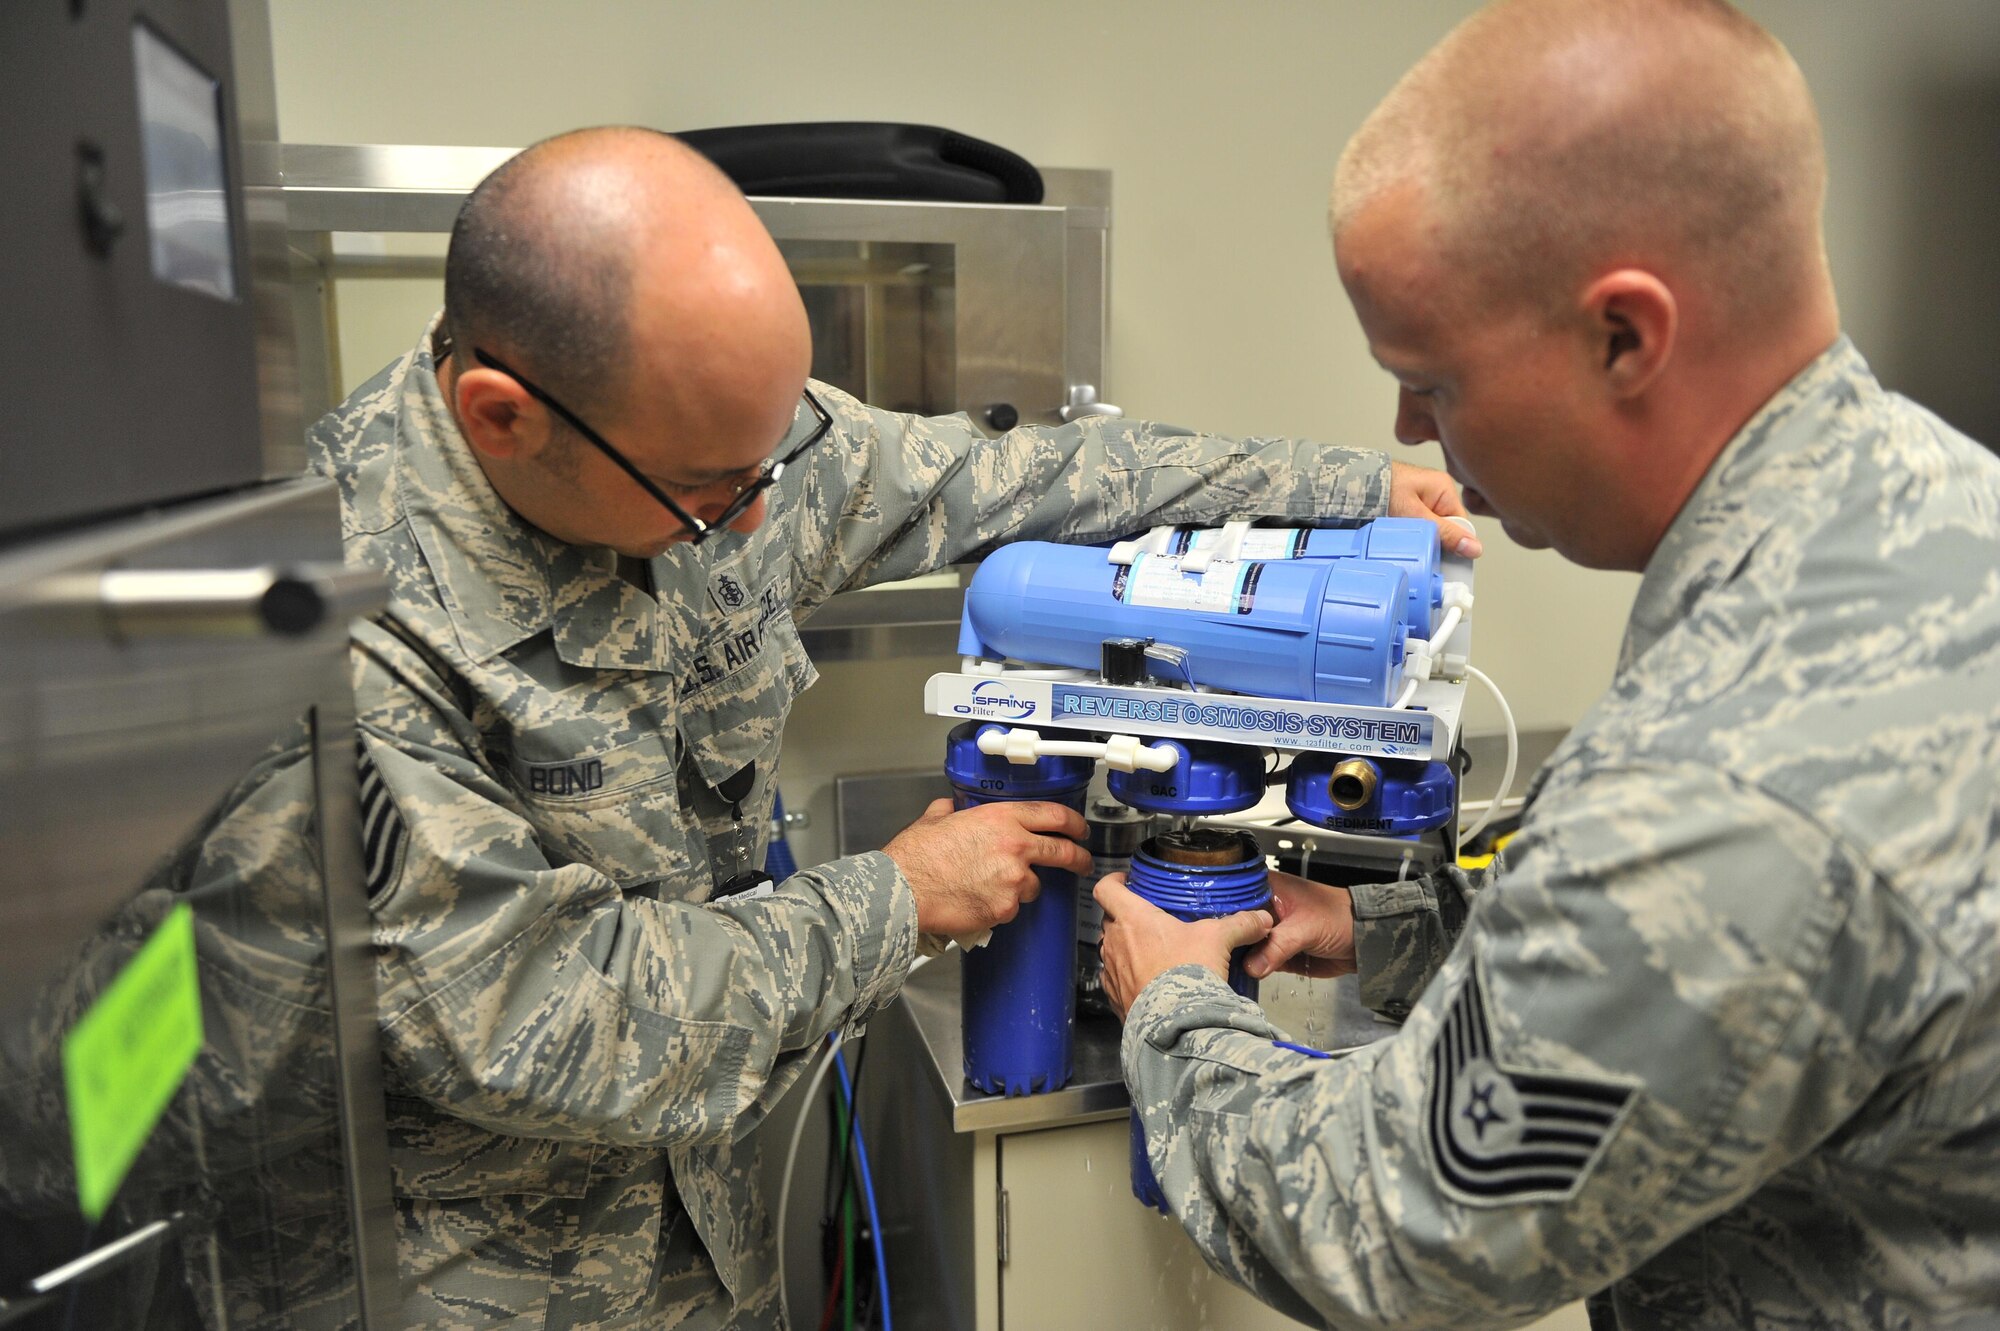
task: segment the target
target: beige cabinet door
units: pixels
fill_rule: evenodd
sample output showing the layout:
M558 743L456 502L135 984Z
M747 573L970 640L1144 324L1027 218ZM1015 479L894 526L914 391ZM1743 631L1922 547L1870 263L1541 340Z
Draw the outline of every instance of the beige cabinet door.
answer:
M1130 1191L1128 1123L1120 1120L1004 1137L1000 1140L1000 1178L1006 1194L1008 1260L1001 1267L1001 1318L1007 1331L1139 1331L1261 1331L1298 1326L1211 1271L1177 1222L1138 1203Z
M1128 1124L1120 1120L1004 1136L999 1141L999 1179L1005 1194L1005 1260L1000 1267L1000 1318L1005 1331L1268 1331L1299 1326L1211 1271L1177 1222L1139 1204L1130 1192ZM1530 1331L1587 1331L1587 1321L1580 1303L1558 1311Z

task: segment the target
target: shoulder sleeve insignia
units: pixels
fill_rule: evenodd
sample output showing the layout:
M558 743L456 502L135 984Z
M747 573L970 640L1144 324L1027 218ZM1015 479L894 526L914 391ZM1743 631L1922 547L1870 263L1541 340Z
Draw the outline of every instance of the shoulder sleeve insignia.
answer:
M363 856L366 890L371 901L393 885L400 870L406 831L402 817L380 773L362 745L357 744L360 782L360 813L363 837Z
M1462 1203L1478 1206L1562 1200L1573 1194L1624 1120L1638 1090L1636 1083L1553 1074L1510 1067L1495 1059L1477 963L1448 1009L1431 1056L1432 1078L1426 1105L1428 1143L1444 1191Z

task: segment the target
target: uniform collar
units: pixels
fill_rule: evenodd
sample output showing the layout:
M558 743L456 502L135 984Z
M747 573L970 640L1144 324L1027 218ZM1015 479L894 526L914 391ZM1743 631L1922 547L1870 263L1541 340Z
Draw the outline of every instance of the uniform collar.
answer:
M1618 669L1627 670L1676 624L1687 618L1706 593L1731 577L1751 550L1793 505L1800 467L1816 467L1833 417L1855 410L1865 398L1880 391L1865 361L1844 334L1765 403L1724 448L1673 521L1647 564L1627 628Z
M404 508L466 657L482 662L544 631L551 631L558 657L570 665L601 669L666 669L665 642L656 601L618 577L612 550L569 545L523 522L497 495L463 439L437 381L433 353L436 319L405 364L397 395L398 489Z

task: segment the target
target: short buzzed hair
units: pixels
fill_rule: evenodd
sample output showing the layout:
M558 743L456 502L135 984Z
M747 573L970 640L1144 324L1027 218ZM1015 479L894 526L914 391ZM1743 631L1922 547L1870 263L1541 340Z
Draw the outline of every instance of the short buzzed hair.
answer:
M1826 176L1819 123L1803 78L1780 42L1724 0L1504 0L1465 21L1409 72L1347 146L1336 179L1331 218L1336 236L1371 198L1402 182L1419 184L1441 226L1440 253L1480 295L1554 305L1568 296L1589 265L1625 258L1641 239L1697 275L1732 324L1793 305L1825 271L1818 223ZM1615 69L1592 68L1593 40L1631 58ZM1536 74L1561 67L1565 77L1544 82Z
M458 369L473 368L475 346L502 357L580 414L616 405L631 371L629 308L636 248L631 237L569 208L541 166L571 135L542 141L514 156L486 177L461 206L450 237L445 268L445 319Z

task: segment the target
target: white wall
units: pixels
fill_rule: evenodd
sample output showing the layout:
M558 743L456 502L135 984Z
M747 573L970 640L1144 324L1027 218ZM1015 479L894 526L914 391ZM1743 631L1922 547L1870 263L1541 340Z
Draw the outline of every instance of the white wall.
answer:
M1397 76L1474 4L1459 0L1196 3L1192 0L1012 0L1005 4L853 0L838 5L752 0L484 0L272 0L281 127L287 141L519 145L576 125L620 121L671 129L798 119L881 119L942 123L1008 146L1040 164L1110 168L1116 181L1109 397L1133 413L1233 433L1281 433L1390 448L1391 383L1371 362L1333 273L1323 220L1325 190L1340 146ZM1908 206L1894 188L1907 91L1938 74L2000 71L2000 7L1989 0L1760 0L1745 7L1791 45L1822 101L1834 174L1827 229L1849 331L1892 372L1895 349L1882 346ZM1552 555L1523 552L1488 530L1475 656L1506 688L1524 725L1568 725L1607 682L1636 578L1579 571ZM830 773L936 763L941 727L915 721L913 683L941 662L833 665L801 704L786 747L785 789L818 817L800 858L826 854ZM346 330L350 378L360 378L415 338L414 316L381 319L379 307ZM1494 713L1475 709L1473 731L1494 729ZM420 308L434 299L421 287L400 297Z

